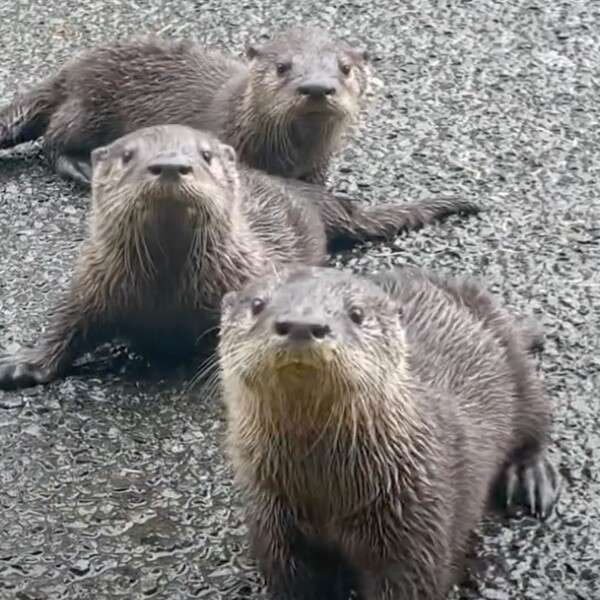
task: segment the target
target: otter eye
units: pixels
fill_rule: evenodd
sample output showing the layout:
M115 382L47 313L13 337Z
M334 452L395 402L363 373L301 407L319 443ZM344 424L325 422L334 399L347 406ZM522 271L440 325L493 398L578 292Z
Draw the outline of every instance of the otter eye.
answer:
M125 165L130 162L133 156L133 150L129 149L130 150L125 150L122 155L122 161L123 165Z
M209 151L206 150L201 152L202 157L208 165L209 163L210 165L212 158L212 153Z
M348 63L342 63L341 65L340 63L340 68L341 72L345 75L347 75L351 72L352 66Z
M278 62L276 65L276 70L279 75L283 74L291 68L291 63L287 62Z
M265 306L265 302L260 298L254 298L251 302L251 311L253 316L256 316L262 312Z
M352 321L357 325L361 325L364 320L364 312L362 308L358 307L352 307L349 312L349 316Z

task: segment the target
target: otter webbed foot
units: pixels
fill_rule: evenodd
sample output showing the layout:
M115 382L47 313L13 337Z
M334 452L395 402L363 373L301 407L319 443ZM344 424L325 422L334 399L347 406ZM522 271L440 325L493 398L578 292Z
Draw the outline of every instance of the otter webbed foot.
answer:
M505 500L507 509L519 505L526 509L531 515L543 520L549 517L557 504L562 485L562 479L557 469L548 458L542 456L534 461L525 464L515 463L508 467L505 474Z
M85 187L91 187L92 170L91 165L88 161L70 157L66 155L59 155L54 161L54 167L58 174L67 179L72 180Z
M55 378L55 374L51 369L41 366L34 358L30 357L25 353L15 355L7 354L0 354L0 390L13 390L25 388L47 383Z

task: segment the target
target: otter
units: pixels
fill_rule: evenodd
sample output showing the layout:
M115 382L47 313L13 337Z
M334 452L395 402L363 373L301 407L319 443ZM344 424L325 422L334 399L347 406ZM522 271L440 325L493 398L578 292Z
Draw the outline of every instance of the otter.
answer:
M143 355L179 361L195 353L198 338L217 325L220 300L224 292L241 287L246 281L287 264L323 264L330 241L384 237L396 229L411 228L470 205L435 200L428 205L384 205L348 212L346 204L327 192L321 186L270 175L239 162L235 150L210 133L179 125L162 125L140 129L92 151L92 195L87 237L80 248L69 287L49 318L50 325L38 345L15 355L0 355L0 390L46 383L65 375L77 357L106 341L123 338Z
M223 296L218 345L219 380L227 415L227 450L246 512L251 551L274 598L291 600L322 598L345 600L353 589L365 600L443 600L452 585L461 581L471 534L502 490L507 507L521 508L543 520L552 515L560 489L560 476L547 455L552 412L528 350L532 337L481 285L466 278L446 278L425 270L396 268L376 275L361 275L321 266L289 266L278 273L262 276Z
M371 67L368 51L335 39L332 34L318 27L285 30L265 44L247 43L245 60L188 40L166 40L153 36L101 45L83 52L29 91L16 96L11 103L0 111L0 150L43 137L43 152L56 172L89 188L91 178L90 151L139 128L170 123L186 125L211 132L236 150L241 160L250 166L273 174L324 184L331 157L340 149L344 135L356 122L370 87Z

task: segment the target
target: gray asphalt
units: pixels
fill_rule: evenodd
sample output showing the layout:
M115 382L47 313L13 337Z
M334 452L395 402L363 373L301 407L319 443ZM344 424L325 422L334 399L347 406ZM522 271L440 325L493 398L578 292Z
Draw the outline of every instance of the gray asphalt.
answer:
M401 237L392 245L372 245L332 259L339 266L368 272L404 262L478 275L513 308L540 317L549 338L539 367L557 411L552 449L567 483L556 522L541 525L531 519L487 520L482 526L474 580L452 597L468 599L600 599L599 399L600 379L600 233L599 164L600 7L594 0L489 2L411 0L402 3L356 0L323 6L320 2L139 1L68 0L61 2L0 0L0 99L7 102L15 90L47 74L80 49L107 40L149 31L193 38L241 51L244 41L296 23L315 22L366 43L377 60L378 90L364 123L333 167L329 186L370 199L414 199L455 192L477 200L488 210L480 216L456 219ZM183 376L166 379L116 352L107 374L101 371L21 392L0 394L0 599L20 599L262 598L261 583L246 553L245 534L222 449L223 411L218 400L190 392ZM88 197L48 171L35 144L0 154L0 346L10 350L34 341L45 324L45 314L68 280L73 257L84 234Z

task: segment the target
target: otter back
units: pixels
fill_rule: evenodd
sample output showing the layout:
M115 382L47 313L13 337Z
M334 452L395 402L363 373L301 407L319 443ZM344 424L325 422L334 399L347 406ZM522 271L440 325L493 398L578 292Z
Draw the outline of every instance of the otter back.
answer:
M44 152L57 172L86 185L90 184L91 171L89 161L91 151L141 127L174 123L211 131L237 150L243 163L275 174L323 182L331 154L338 149L341 136L357 117L368 85L367 54L333 39L327 32L313 29L283 33L265 46L249 45L245 61L189 41L168 41L153 37L104 45L87 51L63 66L55 76L16 99L0 112L0 148L6 148L44 135Z

